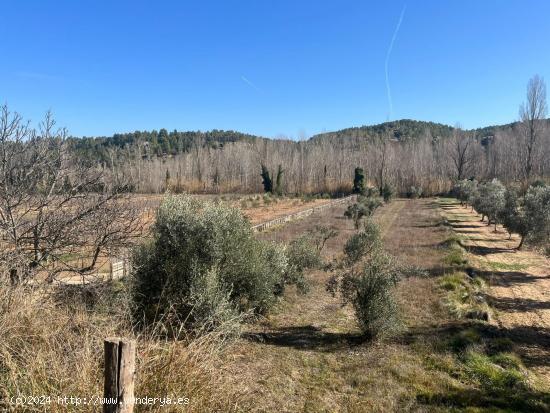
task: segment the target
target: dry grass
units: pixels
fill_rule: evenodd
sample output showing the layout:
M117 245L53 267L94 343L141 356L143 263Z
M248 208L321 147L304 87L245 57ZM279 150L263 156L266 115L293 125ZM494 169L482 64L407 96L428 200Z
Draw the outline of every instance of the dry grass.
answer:
M189 406L170 407L152 406L137 406L135 411L160 412L177 412L232 411L237 400L219 372L219 358L223 341L217 333L207 334L198 339L185 339L175 340L161 339L158 333L137 334L133 333L120 302L113 306L106 306L104 302L91 309L81 305L66 305L57 301L50 291L9 290L1 289L0 294L0 385L0 411L53 412L91 412L90 406L63 405L57 402L57 396L76 396L81 397L102 396L103 376L103 339L109 336L117 335L137 339L137 362L136 397L189 397ZM15 406L9 404L8 398L15 395L30 396L51 396L51 404L47 406Z
M245 335L235 343L225 346L222 333L208 334L199 339L165 340L156 332L136 335L127 320L124 301L109 296L92 306L59 304L53 296L19 290L14 292L0 291L0 388L3 396L16 394L85 395L102 393L102 339L114 334L137 338L138 342L137 395L190 397L190 405L178 408L149 407L136 410L157 412L186 411L328 412L455 411L549 411L550 396L534 380L526 363L514 353L520 342L518 336L510 338L506 329L479 321L458 319L444 306L449 294L462 289L468 280L460 271L445 264L449 229L441 224L440 207L430 199L415 200L396 200L380 209L375 217L382 229L385 248L405 263L426 269L431 276L405 278L398 284L396 293L407 332L385 343L365 341L360 337L352 312L326 291L325 284L331 274L320 270L308 272L312 292L304 296L289 288L277 309L265 319L245 326ZM354 231L352 222L342 218L344 207L337 207L258 236L270 240L287 242L319 224L334 226L340 234L326 243L325 258L329 260L340 254L345 241ZM47 411L59 412L74 411L89 412L89 408L52 405ZM83 301L76 297L68 302Z

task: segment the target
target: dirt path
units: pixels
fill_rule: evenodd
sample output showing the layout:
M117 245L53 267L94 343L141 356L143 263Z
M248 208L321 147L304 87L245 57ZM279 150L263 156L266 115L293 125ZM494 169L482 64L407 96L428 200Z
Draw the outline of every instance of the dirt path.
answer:
M532 251L516 251L519 240L517 235L508 240L508 234L499 226L496 233L493 226L488 226L479 220L482 218L469 208L449 204L443 207L454 230L465 238L462 243L472 255L474 265L483 277L488 280L490 287L488 301L495 312L495 323L509 331L511 336L520 342L520 352L526 364L538 373L550 379L550 260Z

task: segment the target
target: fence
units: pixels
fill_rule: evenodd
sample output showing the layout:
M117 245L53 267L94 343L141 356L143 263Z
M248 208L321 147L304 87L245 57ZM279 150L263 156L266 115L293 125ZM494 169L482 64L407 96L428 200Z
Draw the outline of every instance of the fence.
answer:
M292 221L303 218L330 208L356 200L356 195L353 195L337 199L327 203L280 217L252 226L253 232L262 232L272 227L285 224ZM113 280L122 278L130 273L130 261L127 254L122 253L118 258L112 257L98 268L95 273L90 275L89 280L104 280L108 279ZM67 284L78 283L85 283L90 281L85 277L75 276L64 279L63 283ZM81 265L84 266L83 260Z
M253 232L261 232L266 230L274 226L281 225L294 220L306 217L320 211L325 210L332 207L352 201L356 200L356 195L352 195L350 196L344 197L322 205L314 207L281 217L265 222L252 226Z

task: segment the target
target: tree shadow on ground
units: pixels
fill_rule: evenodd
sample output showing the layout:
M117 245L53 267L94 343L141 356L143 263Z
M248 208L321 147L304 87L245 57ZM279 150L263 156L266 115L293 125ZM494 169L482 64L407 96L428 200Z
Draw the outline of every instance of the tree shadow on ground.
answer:
M469 252L476 255L481 255L483 256L491 254L503 253L513 251L512 249L507 248L495 247L491 247L472 245L463 245L467 250Z
M478 225L466 224L455 224L451 223L452 228L455 229L476 229L483 228ZM463 222L462 220L461 222Z
M525 298L498 297L486 296L491 306L501 311L510 312L525 312L550 309L550 302L546 301L541 301Z
M512 285L527 284L534 283L542 279L550 279L550 275L540 276L532 275L524 272L514 271L483 271L474 269L474 276L480 277L489 282L493 286L507 287Z
M397 339L406 344L412 344L416 342L430 342L434 344L434 348L446 352L450 350L459 352L467 348L461 346L461 342L454 339L465 330L475 331L479 343L483 343L490 348L501 339L507 339L516 346L524 364L529 367L534 366L550 366L550 358L548 354L550 350L550 327L521 326L506 328L475 320L463 320L449 323L434 327L421 327L411 328ZM526 352L521 350L527 348L532 349L536 347L540 348L538 352ZM473 343L462 343L466 346Z
M417 396L417 401L421 404L450 408L454 412L457 408L462 409L467 409L467 411L482 409L489 411L524 412L549 412L550 395L548 393L533 391L529 389L517 389L513 391L508 390L484 388L480 389L470 388L464 388L460 389L453 389L445 393L431 394L421 394Z
M502 328L491 324L475 321L457 321L434 327L419 327L410 329L398 339L405 344L421 343L430 347L431 351L446 354L453 353L460 357L470 348L483 347L488 355L509 351L516 347L524 365L530 367L550 365L550 358L547 350L550 350L550 329L533 327ZM491 411L536 412L550 412L550 393L535 390L523 382L515 383L503 383L501 387L483 381L479 383L464 381L442 393L419 392L416 400L423 405L446 409L477 409L487 409Z
M318 327L311 325L305 325L303 326L292 326L276 328L267 332L257 333L245 333L242 337L250 341L262 343L275 346L288 347L303 350L330 351L357 346L369 341L364 335L347 333L334 333L324 331Z

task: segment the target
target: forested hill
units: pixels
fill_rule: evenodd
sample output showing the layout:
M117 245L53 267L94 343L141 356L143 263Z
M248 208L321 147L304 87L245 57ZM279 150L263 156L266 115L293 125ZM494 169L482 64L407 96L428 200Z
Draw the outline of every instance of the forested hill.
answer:
M370 139L380 137L388 137L399 141L403 141L411 139L417 139L424 136L430 136L433 138L445 138L451 136L455 128L451 126L439 123L403 119L374 125L364 126L348 128L336 131L318 134L312 137L311 140L340 139ZM499 125L494 125L465 131L473 133L479 138L484 138L494 136L498 131L503 131L517 127L520 122L514 122L509 124ZM550 119L546 119L547 124L550 128Z
M175 130L169 133L165 128L158 131L139 131L121 134L116 134L111 137L93 137L71 138L71 145L74 151L84 158L90 161L108 161L116 151L117 157L121 156L121 149L127 150L129 155L137 153L149 158L186 153L197 147L221 148L226 143L241 141L252 141L266 138L234 131L214 130L206 132L196 131L179 132ZM336 131L317 134L310 138L311 142L330 140L388 138L403 141L429 136L433 138L447 138L453 134L454 127L439 123L404 119L373 125L348 128ZM511 124L490 126L473 130L478 137L482 138L495 135L497 131L515 127L517 122Z
M70 143L73 150L84 158L93 161L103 161L109 159L113 151L120 153L121 149L139 149L143 156L155 156L174 155L189 152L197 145L201 147L209 146L213 148L220 148L225 144L231 142L253 140L263 138L234 131L214 130L206 132L194 131L180 132L175 130L169 133L165 128L158 131L138 131L121 134L115 134L111 137L94 137L70 138Z
M428 133L433 137L439 137L443 138L451 136L454 128L450 126L438 123L405 119L373 125L348 128L337 131L324 133L313 136L311 140L339 139L344 138L352 138L365 139L381 137L389 137L401 141L409 139L415 139L424 136Z

